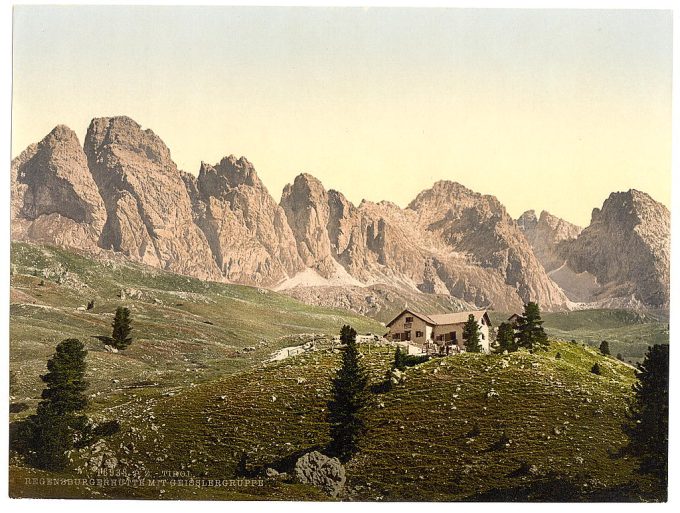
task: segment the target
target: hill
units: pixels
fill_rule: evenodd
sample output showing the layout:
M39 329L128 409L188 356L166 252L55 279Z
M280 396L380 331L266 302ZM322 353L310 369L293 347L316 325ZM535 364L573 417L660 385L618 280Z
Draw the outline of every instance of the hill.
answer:
M170 273L132 262L111 253L108 258L96 259L68 250L25 243L12 243L11 254L12 267L10 309L10 367L17 379L13 394L17 400L32 405L36 402L42 387L39 377L58 342L69 337L79 338L86 344L92 393L110 396L107 400L114 401L120 391L132 386L151 386L160 391L189 385L248 368L261 362L282 348L337 333L344 323L351 322L362 333L370 332L381 333L385 330L378 322L337 309L309 306L283 295L264 289L210 282ZM124 305L132 309L135 342L123 353L112 355L92 336L110 334L110 327L116 307ZM94 308L88 311L85 305L94 299Z
M433 360L406 370L405 381L382 394L375 388L367 415L368 432L358 455L347 465L348 482L342 500L636 500L649 495L650 483L633 472L635 460L615 456L627 440L620 427L635 375L631 367L578 344L553 342L548 351L536 354L521 352L505 355L459 355ZM264 477L266 468L288 473L297 457L310 450L324 447L329 440L324 408L330 395L330 379L340 362L339 350L328 347L180 390L174 397L126 392L127 401L113 407L95 403L99 416L120 418L123 430L98 448L106 455L113 455L127 470L158 479L172 471L188 479L234 479L237 475L263 484L242 487L178 486L166 485L100 488L93 486L53 490L50 496L77 496L206 499L270 499L311 500L324 498L317 489L287 481L284 476ZM394 356L392 346L359 344L374 385L379 385ZM88 451L74 456L74 465L85 474L92 459ZM41 473L16 465L10 470L16 481ZM601 376L589 372L595 361L604 369ZM27 489L18 484L11 493L21 496Z

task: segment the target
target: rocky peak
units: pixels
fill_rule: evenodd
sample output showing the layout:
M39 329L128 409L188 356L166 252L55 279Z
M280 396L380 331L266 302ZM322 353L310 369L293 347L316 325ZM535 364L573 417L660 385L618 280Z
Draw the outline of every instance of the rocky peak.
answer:
M535 229L538 223L538 218L534 210L528 210L523 213L517 220L518 226L526 233L530 231Z
M329 196L321 182L310 174L302 173L297 176L292 184L287 184L284 188L280 204L284 211L289 225L296 240L298 252L305 266L313 268L326 279L334 273L336 268L331 249L331 243L328 231L330 216Z
M33 145L12 163L12 216L14 220L15 238L21 238L25 235L44 242L70 244L86 247L95 246L106 218L104 204L88 168L86 158L75 132L63 125L58 125L37 145ZM83 240L74 241L75 237Z
M288 224L283 209L276 203L258 177L254 167L245 157L237 158L231 154L214 166L202 162L198 178L184 178L188 191L194 202L194 219L207 238L219 268L228 280L242 283L272 286L294 274L302 268L294 237Z
M575 239L583 229L543 210L538 218L532 209L521 215L517 222L531 246L537 258L548 272L556 269L563 265L565 258L560 249L561 242Z
M130 152L139 158L161 166L176 167L171 160L170 151L163 141L150 129L143 130L137 122L127 116L100 117L92 120L87 132L85 143L86 153L88 148L91 153L98 153L103 148L115 149L117 153Z
M209 246L203 234L193 221L192 203L184 181L170 155L170 151L160 138L149 129L143 130L139 124L127 117L94 118L88 128L84 147L90 169L105 202L108 217L100 241L103 248L122 252L134 259L180 273L193 275L203 279L219 279L221 276L217 269Z
M667 307L670 297L670 212L666 207L642 191L630 190L626 192L612 193L604 203L601 209L594 209L591 222L565 250L569 265L576 272L586 271L596 276L603 289L601 294L609 298L630 296L650 306Z
M233 155L226 156L214 167L202 161L198 177L198 186L204 196L217 196L228 192L237 187L244 185L252 187L263 187L253 165L244 157L238 159Z

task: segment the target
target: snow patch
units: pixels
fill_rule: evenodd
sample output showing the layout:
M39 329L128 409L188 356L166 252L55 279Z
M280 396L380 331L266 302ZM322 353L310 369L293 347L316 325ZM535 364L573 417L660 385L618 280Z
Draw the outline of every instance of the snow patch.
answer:
M308 268L298 273L294 276L278 284L273 290L280 291L291 289L297 287L313 287L336 286L349 286L366 287L366 285L352 276L336 261L334 261L335 272L328 278L321 276L317 271L312 268Z

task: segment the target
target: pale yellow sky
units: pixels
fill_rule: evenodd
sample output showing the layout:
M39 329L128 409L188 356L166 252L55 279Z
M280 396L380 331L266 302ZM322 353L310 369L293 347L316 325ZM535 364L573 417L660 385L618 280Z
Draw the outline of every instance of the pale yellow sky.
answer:
M231 153L248 157L277 201L284 185L302 171L316 175L327 187L340 190L352 201L388 199L403 206L438 179L455 180L479 192L497 195L515 218L526 209L547 210L579 225L588 225L591 211L612 192L636 187L669 206L671 166L671 101L672 19L669 11L557 11L430 9L290 9L78 7L19 6L14 9L13 157L62 122L75 130L82 139L92 117L126 114L163 138L180 168L197 174L201 160L213 163Z

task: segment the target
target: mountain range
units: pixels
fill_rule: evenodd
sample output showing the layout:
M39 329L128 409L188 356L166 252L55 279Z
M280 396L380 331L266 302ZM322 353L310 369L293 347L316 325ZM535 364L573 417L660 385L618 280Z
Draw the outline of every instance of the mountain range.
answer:
M590 307L669 308L670 214L666 207L641 191L614 192L592 214L591 224L584 229L544 212L527 211L515 221L495 196L479 194L455 182L441 181L419 193L405 209L387 201L352 204L340 191L328 190L313 175L302 173L286 186L278 203L260 180L253 165L244 157L227 156L215 164L202 163L197 176L178 169L166 145L157 135L125 116L92 119L82 146L70 128L58 125L41 141L31 145L11 162L11 238L74 248L104 257L111 251L155 267L203 279L243 284L280 290L311 303L344 307L363 313L397 297L406 303L439 298L449 307L489 307L503 311L518 311L526 301L538 301L544 309L555 310Z

